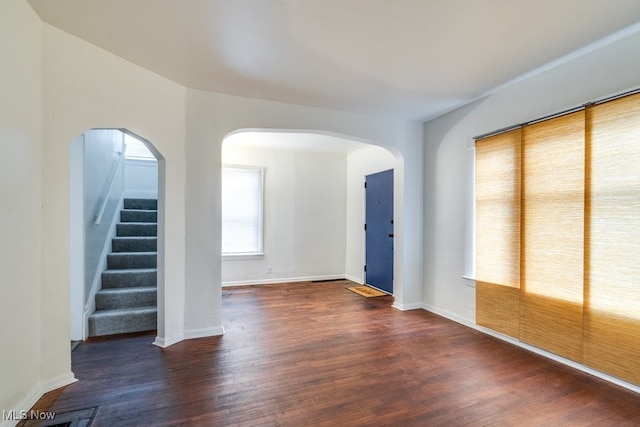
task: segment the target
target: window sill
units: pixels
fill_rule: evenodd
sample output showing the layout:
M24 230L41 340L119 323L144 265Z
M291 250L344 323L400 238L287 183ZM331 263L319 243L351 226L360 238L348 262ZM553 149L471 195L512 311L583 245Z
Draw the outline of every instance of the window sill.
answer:
M244 254L222 254L222 260L225 261L234 261L239 260L237 261L252 260L258 260L263 259L264 255L264 253L248 253Z

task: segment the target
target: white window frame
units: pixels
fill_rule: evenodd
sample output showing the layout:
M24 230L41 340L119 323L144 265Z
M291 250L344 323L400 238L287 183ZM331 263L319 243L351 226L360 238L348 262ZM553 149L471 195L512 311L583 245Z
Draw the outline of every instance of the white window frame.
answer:
M224 175L224 170L237 169L251 170L257 172L259 179L259 187L258 202L259 206L257 214L257 247L255 251L233 252L224 252L224 242L221 242L221 253L224 260L229 260L238 259L242 260L253 259L260 259L264 256L263 249L264 223L264 177L265 169L261 167L255 166L223 164L221 173ZM222 230L224 235L224 218L222 218ZM224 184L224 178L222 178L221 185L223 188ZM222 193L224 193L224 189L222 189ZM222 202L224 205L224 200Z
M474 287L476 278L476 255L475 251L476 241L476 229L475 218L476 214L475 197L475 141L472 141L470 146L466 149L466 159L465 157L467 175L466 186L466 201L465 222L465 266L463 278L467 279L469 286Z

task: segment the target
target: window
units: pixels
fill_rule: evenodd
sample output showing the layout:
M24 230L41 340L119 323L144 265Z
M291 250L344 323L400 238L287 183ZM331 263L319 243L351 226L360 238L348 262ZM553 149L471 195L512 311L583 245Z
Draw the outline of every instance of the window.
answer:
M476 143L476 253L477 261L476 320L478 324L633 383L640 384L640 293L638 267L640 247L640 92L610 100L587 104L584 108L523 125L513 130L478 139Z
M241 256L262 255L262 223L263 201L263 169L254 167L232 166L223 166L222 171L222 255L229 256Z
M136 138L130 135L125 133L124 135L125 149L125 158L130 159L155 161L156 159L143 142Z

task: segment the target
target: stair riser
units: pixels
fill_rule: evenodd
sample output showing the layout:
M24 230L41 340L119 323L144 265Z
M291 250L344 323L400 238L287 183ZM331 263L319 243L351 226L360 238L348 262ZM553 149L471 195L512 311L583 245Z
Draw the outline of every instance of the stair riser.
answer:
M131 236L129 237L142 236L157 236L157 224L131 223L117 223L116 226L116 233L117 237L124 237Z
M102 288L105 289L121 288L126 287L143 287L156 286L157 282L157 271L131 272L120 272L116 270L114 271L105 271L102 275Z
M112 253L107 255L107 269L125 269L148 268L157 268L157 257L155 253L151 254L141 253L138 254L134 253Z
M155 288L150 290L147 289L143 289L139 291L133 291L127 290L121 293L103 292L98 292L96 295L96 310L105 310L136 307L153 306L157 305L157 293Z
M157 251L157 238L150 237L140 238L119 238L117 237L112 240L112 252L153 252Z
M157 200L153 199L132 199L126 198L128 199L124 199L124 209L134 209L153 210L157 210Z
M157 314L154 310L153 312L146 312L130 314L123 314L115 316L103 316L95 314L89 317L89 336L98 336L154 330L157 329Z
M122 210L120 213L120 222L127 222L150 223L157 223L157 211L139 210Z

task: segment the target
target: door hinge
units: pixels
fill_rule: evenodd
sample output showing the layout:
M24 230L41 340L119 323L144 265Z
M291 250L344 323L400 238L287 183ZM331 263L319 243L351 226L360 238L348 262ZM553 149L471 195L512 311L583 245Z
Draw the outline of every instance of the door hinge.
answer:
M366 232L367 228L367 224L364 224L364 229Z
M365 264L364 266L364 272L368 271L367 270L367 266Z
M367 186L367 182L364 182L364 187L366 190Z

